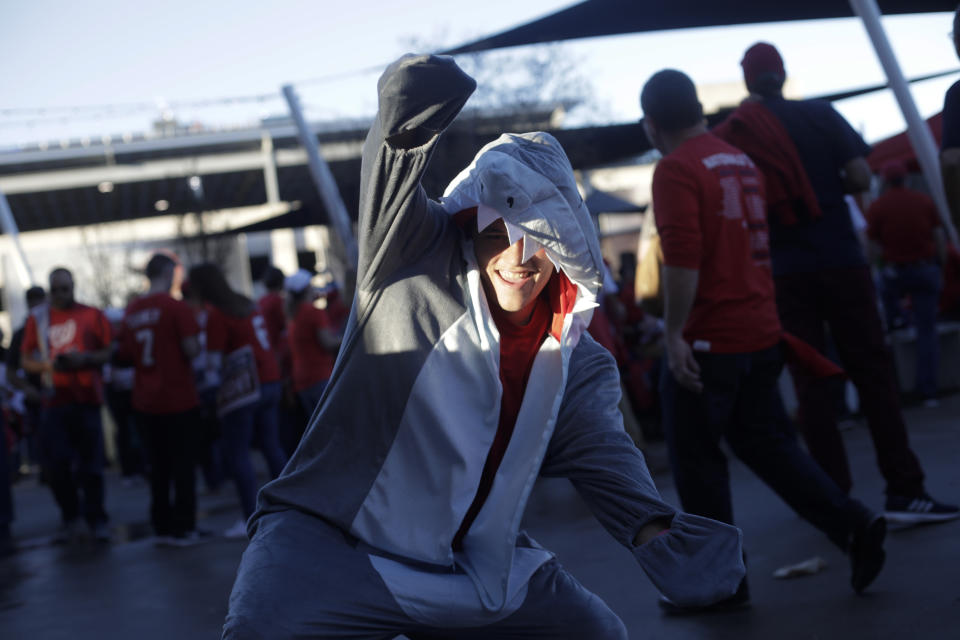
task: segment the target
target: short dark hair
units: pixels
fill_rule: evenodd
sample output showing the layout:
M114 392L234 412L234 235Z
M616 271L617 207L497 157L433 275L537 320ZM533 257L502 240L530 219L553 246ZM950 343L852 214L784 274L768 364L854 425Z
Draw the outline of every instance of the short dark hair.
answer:
M145 274L148 279L153 280L162 276L168 270L176 267L176 261L167 255L162 253L158 253L153 255L146 265Z
M775 72L766 72L759 75L751 81L747 83L747 88L750 92L761 96L765 98L775 98L782 95L783 86L785 83L785 76Z
M44 289L40 286L35 286L30 287L25 294L25 298L28 304L41 301L46 298L46 293Z
M269 290L274 291L282 289L284 285L285 277L284 273L278 268L271 265L266 268L262 277L262 281L265 287Z
M687 75L680 71L672 69L665 69L654 74L646 83L641 91L640 102L645 118L649 118L657 128L669 132L680 131L699 124L703 119L703 110L698 98L695 85Z
M73 281L73 276L72 272L68 269L64 267L56 267L51 270L47 279L52 280L57 274L64 274L68 277Z

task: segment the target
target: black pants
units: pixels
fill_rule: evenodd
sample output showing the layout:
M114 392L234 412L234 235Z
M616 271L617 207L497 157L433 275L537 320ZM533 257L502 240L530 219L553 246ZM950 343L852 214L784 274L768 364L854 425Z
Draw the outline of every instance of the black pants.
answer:
M874 444L878 466L886 481L888 494L911 497L921 494L924 489L924 474L910 445L901 409L899 391L878 313L874 285L867 266L777 277L775 281L778 310L783 328L824 353L826 348L825 324L829 326L841 363L858 391L861 410L866 418ZM792 368L799 404L799 422L810 453L844 491L849 492L852 484L845 448L837 427L836 413L830 395L829 381L812 377L798 368Z
M200 425L199 410L195 408L183 413L165 414L137 413L137 422L147 445L148 458L150 463L151 505L151 521L156 535L178 535L194 530L196 526L196 503L195 468ZM172 502L170 498L171 486L175 495Z
M107 516L104 507L104 488L103 469L105 461L100 405L72 404L45 407L41 414L40 441L46 476L55 499L61 510L63 522L70 523L82 515L90 526L106 522Z
M664 425L676 485L685 512L733 524L733 513L726 457L718 444L725 439L736 455L802 517L822 531L842 549L846 549L852 531L868 522L869 511L860 503L848 497L799 446L795 438L783 427L777 384L782 365L779 345L758 352L737 354L696 353L704 389L698 394L679 386L668 370L662 378Z
M118 390L111 387L106 390L106 401L117 428L116 437L116 446L121 472L124 477L139 475L144 472L143 447L133 416L131 401L131 392L127 390Z

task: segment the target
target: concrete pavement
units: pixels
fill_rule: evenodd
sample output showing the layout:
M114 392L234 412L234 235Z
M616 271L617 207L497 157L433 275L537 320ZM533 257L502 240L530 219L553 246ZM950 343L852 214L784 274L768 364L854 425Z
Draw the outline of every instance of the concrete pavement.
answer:
M753 606L749 610L690 618L665 617L656 605L657 594L630 555L600 527L566 480L543 481L536 489L527 512L527 528L538 541L552 550L583 584L604 598L626 623L632 639L709 639L960 638L960 522L892 531L888 537L886 568L865 595L857 598L850 589L848 560L821 534L799 518L738 462L731 465L737 521L746 535ZM13 530L21 551L0 562L0 639L82 639L218 638L227 600L244 542L219 538L191 548L156 548L149 539L147 486L126 487L112 474L108 477L107 502L115 533L114 543L74 548L51 545L50 538L58 526L57 510L47 489L29 480L15 487L17 515ZM939 408L907 411L912 443L928 475L928 488L935 498L954 503L960 501L960 394L945 399ZM859 425L844 433L855 479L854 495L876 509L882 509L882 486L867 429ZM200 496L200 525L210 530L223 531L240 513L231 486L225 486L219 494ZM791 580L775 580L771 575L776 568L814 556L824 557L829 566L817 575ZM666 501L677 503L669 473L657 473L656 480ZM654 446L649 456L654 468L663 466L663 446Z

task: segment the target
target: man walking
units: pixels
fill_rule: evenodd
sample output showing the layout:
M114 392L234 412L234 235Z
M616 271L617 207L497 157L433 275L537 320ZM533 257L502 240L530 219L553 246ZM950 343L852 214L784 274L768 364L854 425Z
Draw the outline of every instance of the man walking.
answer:
M748 153L763 173L767 187L767 215L778 312L784 329L823 353L827 352L827 326L844 369L857 389L861 407L872 436L881 473L886 481L886 519L900 523L937 522L960 516L958 507L937 502L925 491L923 470L909 444L899 399L899 393L878 312L873 282L863 251L855 233L844 194L866 191L872 176L865 158L870 148L829 103L818 101L795 101L782 98L782 88L786 78L783 61L775 47L761 41L748 49L741 63L750 98L714 131L719 137ZM853 486L846 453L839 431L829 382L791 367L799 402L799 424L811 455L845 492Z
M771 275L763 184L759 171L744 153L708 133L694 85L684 73L666 69L652 76L640 93L647 137L664 155L653 176L653 204L664 257L665 341L669 370L663 379L664 426L678 492L685 511L733 524L733 513L726 462L718 441L725 439L736 454L795 510L851 555L851 585L858 594L870 584L882 567L885 521L860 503L847 497L778 425L777 383L781 367L781 328L777 316ZM749 597L745 585L729 604L742 604Z

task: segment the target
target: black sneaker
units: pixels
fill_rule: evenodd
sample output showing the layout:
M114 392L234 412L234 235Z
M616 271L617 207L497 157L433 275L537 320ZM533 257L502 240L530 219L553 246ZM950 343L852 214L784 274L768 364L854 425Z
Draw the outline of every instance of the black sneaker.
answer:
M913 524L945 522L960 517L960 510L957 506L939 503L924 492L919 496L914 497L894 496L888 496L884 516L889 522L899 524Z
M862 593L873 581L882 569L885 559L883 544L886 533L886 520L881 516L876 516L866 526L854 533L850 545L849 552L852 570L851 581L851 586L857 594Z

